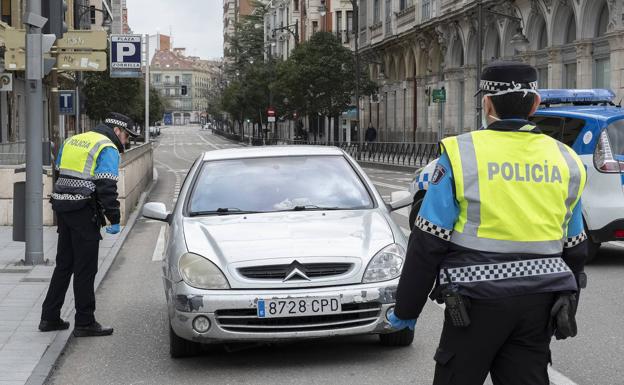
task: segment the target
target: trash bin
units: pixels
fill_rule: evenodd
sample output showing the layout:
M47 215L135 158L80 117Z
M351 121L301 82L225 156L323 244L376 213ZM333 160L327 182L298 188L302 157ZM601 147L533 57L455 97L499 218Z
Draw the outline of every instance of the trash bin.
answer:
M25 187L26 181L14 183L13 198L13 241L25 242Z

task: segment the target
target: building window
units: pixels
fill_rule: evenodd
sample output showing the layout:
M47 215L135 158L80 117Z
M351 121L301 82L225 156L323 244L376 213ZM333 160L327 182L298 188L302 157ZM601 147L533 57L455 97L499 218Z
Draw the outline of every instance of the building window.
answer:
M96 24L96 7L93 5L91 5L90 8L90 23L92 24Z
M596 33L596 37L601 37L605 35L607 31L609 19L609 12L607 4L605 3L601 11L599 19L599 24L598 22Z
M426 20L430 19L431 15L431 11L430 6L431 0L422 0L422 21L426 21Z
M337 11L336 14L336 31L340 40L342 29L343 31L342 20L342 13L341 11Z
M594 74L594 88L600 88L609 89L611 88L610 69L610 58L605 58L601 59L596 59L595 63Z
M373 23L377 23L381 21L381 0L374 0L373 7Z
M545 22L543 23L540 30L539 34L538 43L537 49L540 50L546 48L548 45L548 39Z
M407 8L412 6L413 4L413 0L400 0L400 10L403 10Z
M2 22L6 23L10 25L11 25L11 0L1 0L1 18Z
M175 84L178 85L180 84L180 78L179 76L175 76Z
M576 84L577 74L577 67L576 63L570 63L564 65L564 88L572 89L577 88Z
M353 12L351 11L347 11L346 19L347 23L346 29L348 34L352 32L353 30Z
M299 0L294 0L293 3L293 11L295 12L299 12Z
M315 33L318 31L318 21L313 21L312 24L312 32Z

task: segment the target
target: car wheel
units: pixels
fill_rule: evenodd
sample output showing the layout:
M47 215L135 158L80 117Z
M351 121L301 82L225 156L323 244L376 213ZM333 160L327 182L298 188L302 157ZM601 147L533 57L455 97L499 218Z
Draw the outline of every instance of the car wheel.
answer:
M406 328L395 332L384 334L379 334L380 341L381 345L386 346L404 347L412 344L414 337L414 330L408 329L410 328Z
M410 230L413 230L414 224L415 226L415 221L421 206L424 198L422 197L418 197L420 198L415 198L414 202L412 204L409 216L409 224Z
M170 354L172 358L180 358L194 356L200 353L201 349L201 344L196 342L189 341L178 336L175 333L170 325L169 335L170 339Z

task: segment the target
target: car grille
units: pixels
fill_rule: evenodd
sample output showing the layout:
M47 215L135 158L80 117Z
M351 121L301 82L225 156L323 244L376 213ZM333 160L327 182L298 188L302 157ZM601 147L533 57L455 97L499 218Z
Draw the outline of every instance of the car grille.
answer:
M236 309L220 310L215 313L217 321L221 328L227 331L234 332L259 333L276 333L333 330L369 325L377 321L382 305L378 303L371 302L363 303L342 304L342 313L328 315L275 318L257 318L256 309Z
M239 268L238 271L245 277L251 279L285 279L291 267L290 263L283 265L274 265L258 266ZM301 264L305 270L305 274L310 278L327 277L332 276L341 275L347 272L351 269L352 265L351 263L307 263L309 264Z

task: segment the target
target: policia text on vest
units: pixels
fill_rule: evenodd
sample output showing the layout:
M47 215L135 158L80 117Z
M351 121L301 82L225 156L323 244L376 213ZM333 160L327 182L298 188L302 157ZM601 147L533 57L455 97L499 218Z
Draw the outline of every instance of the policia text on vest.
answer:
M526 182L549 183L563 183L561 173L557 165L549 166L547 161L545 160L543 164L524 164L504 162L505 163L488 162L488 179L491 181L498 177L506 181Z

